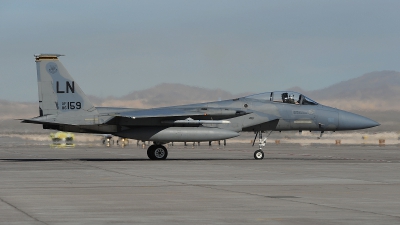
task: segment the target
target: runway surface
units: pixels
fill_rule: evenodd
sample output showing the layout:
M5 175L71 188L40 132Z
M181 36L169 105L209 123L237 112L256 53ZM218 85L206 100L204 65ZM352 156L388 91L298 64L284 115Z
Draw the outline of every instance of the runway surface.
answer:
M302 146L293 144L267 145L265 159L258 161L253 159L254 146L239 144L222 148L203 146L193 148L180 146L169 147L169 158L164 161L152 161L147 159L145 150L135 146L106 148L101 146L81 146L71 149L53 149L45 145L0 145L0 224L217 224L400 224L400 146L352 146L318 145Z

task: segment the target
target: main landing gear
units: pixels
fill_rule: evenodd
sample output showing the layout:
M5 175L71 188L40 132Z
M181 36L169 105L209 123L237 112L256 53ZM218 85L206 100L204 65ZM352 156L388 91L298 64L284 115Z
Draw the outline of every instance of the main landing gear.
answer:
M167 158L168 154L167 148L160 144L154 144L150 146L149 147L147 150L147 154L149 158L149 159L154 160L164 160Z
M266 141L269 136L272 132L272 129L267 136L263 139L262 135L262 131L257 131L253 142L253 147L255 143L256 138L259 133L259 149L254 152L254 157L256 160L260 160L264 158L264 152L262 151L262 147L264 147L266 143Z

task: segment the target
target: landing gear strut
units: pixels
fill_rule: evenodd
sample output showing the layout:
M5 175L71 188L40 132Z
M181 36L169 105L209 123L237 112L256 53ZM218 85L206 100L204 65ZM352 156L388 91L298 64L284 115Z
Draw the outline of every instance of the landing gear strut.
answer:
M147 154L149 158L149 159L154 160L164 160L166 159L168 155L168 151L167 150L163 145L155 144L150 146L149 147L147 150Z
M260 160L264 158L264 152L262 151L262 147L264 147L266 143L266 141L269 136L272 132L272 129L267 136L263 139L262 135L262 131L257 131L253 142L253 147L255 143L256 138L259 133L259 149L254 152L254 157L256 160Z

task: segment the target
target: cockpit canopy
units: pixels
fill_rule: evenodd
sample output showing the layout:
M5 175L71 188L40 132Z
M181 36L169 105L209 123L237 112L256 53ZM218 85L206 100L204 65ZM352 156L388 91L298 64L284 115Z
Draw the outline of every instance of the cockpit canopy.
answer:
M304 105L318 105L318 103L307 97L301 94L296 92L286 91L277 91L273 92L268 92L247 96L246 98L256 99L258 100L269 101L285 103L291 104Z

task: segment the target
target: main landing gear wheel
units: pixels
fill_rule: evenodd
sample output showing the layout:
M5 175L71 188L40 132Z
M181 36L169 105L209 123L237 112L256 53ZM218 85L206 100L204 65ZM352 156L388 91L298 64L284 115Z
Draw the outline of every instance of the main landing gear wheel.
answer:
M152 145L148 147L147 154L149 158L149 159L154 160L165 160L167 158L168 154L168 152L166 148L162 145Z
M256 160L260 160L264 158L264 152L262 150L258 150L254 152L254 157Z

